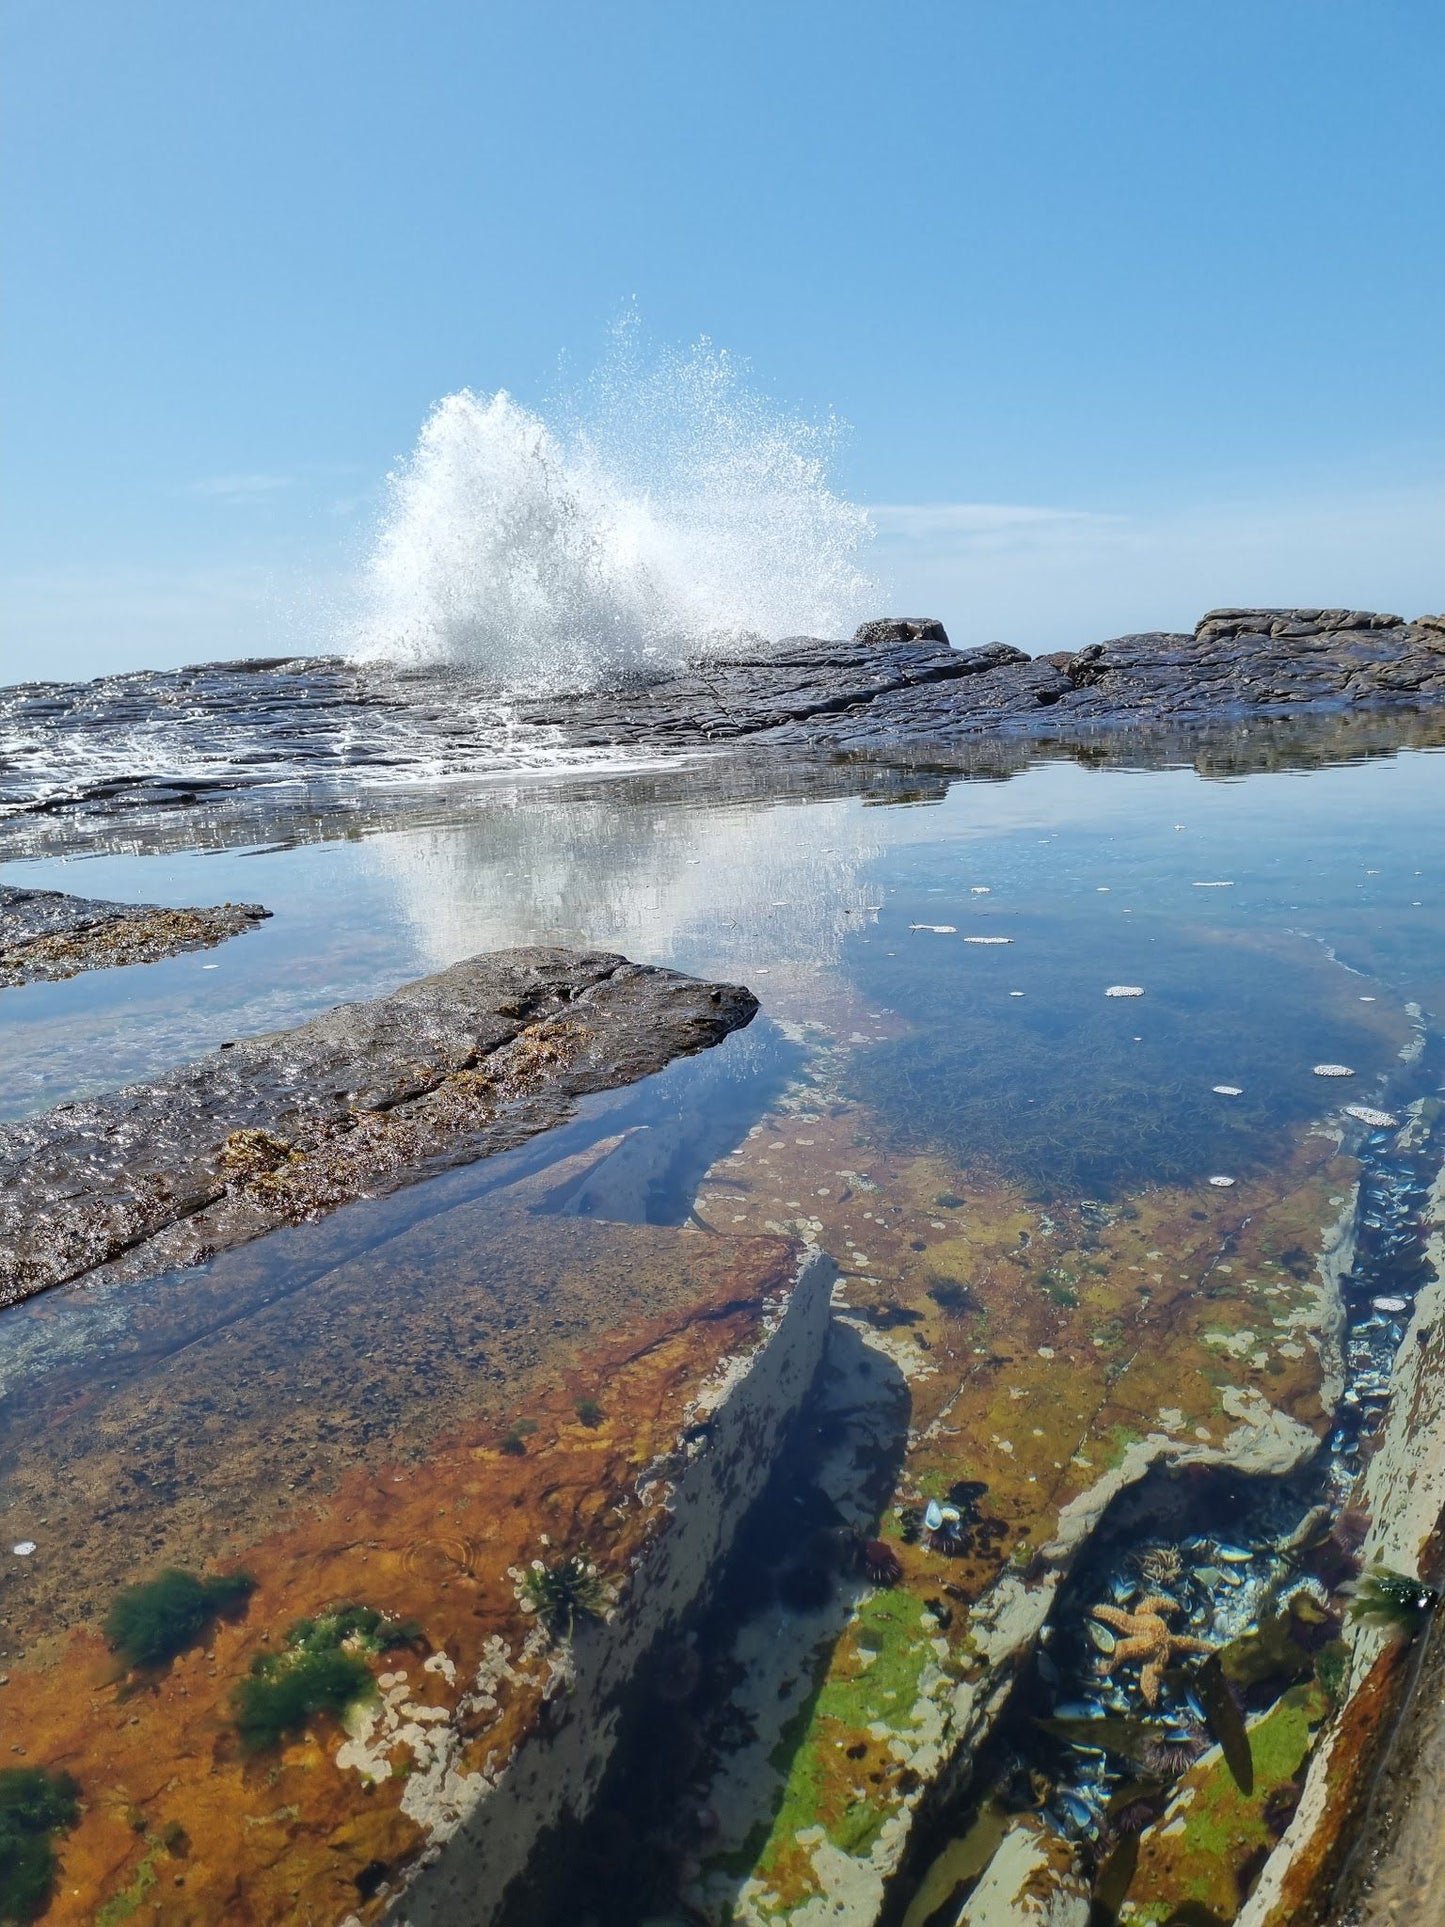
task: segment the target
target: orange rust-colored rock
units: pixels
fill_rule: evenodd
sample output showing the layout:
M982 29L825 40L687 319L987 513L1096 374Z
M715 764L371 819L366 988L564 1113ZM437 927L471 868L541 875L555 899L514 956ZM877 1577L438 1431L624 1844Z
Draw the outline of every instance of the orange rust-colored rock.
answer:
M766 1340L770 1305L786 1302L797 1268L796 1248L780 1238L722 1239L645 1229L654 1241L668 1236L693 1288L689 1302L591 1341L587 1359L569 1358L526 1401L524 1451L503 1450L504 1422L492 1414L437 1439L425 1456L350 1465L330 1491L292 1510L287 1524L250 1544L232 1534L217 1565L246 1568L258 1582L247 1611L151 1678L125 1677L95 1626L35 1642L3 1688L5 1727L23 1762L71 1771L81 1786L83 1818L59 1843L62 1871L47 1921L66 1923L125 1917L174 1923L373 1920L386 1906L386 1884L415 1857L428 1831L402 1808L418 1751L402 1736L374 1775L338 1761L344 1735L327 1716L275 1753L247 1757L230 1718L231 1694L256 1653L279 1647L291 1622L344 1599L421 1622L423 1642L370 1662L407 1710L412 1732L447 1734L458 1773L497 1772L537 1722L555 1670L548 1642L519 1598L518 1575L536 1556L587 1549L623 1612L637 1556L673 1523L665 1501L680 1439L700 1392L724 1365ZM475 1690L479 1669L499 1641L509 1657L485 1695ZM600 1422L582 1424L575 1407L599 1386L604 1388Z

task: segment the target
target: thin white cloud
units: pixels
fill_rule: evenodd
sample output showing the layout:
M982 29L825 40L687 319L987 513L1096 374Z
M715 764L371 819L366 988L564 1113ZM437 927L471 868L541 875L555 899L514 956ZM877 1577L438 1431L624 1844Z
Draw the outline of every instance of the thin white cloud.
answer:
M1100 528L1119 524L1124 518L1087 511L1030 505L971 503L876 504L867 511L881 534L903 540L923 541L953 535L964 537L1048 531L1054 533L1066 527Z
M1445 488L1445 484L1309 498L1244 500L1125 515L1039 505L956 503L882 506L871 511L879 533L871 560L886 584L890 606L940 616L958 645L1005 639L1036 653L1146 629L1189 630L1207 608L1226 605L1363 607L1412 615L1445 607Z
M5 633L0 640L0 685L29 680L86 678L141 667L162 668L255 655L323 653L335 645L329 604L345 589L345 580L299 568L205 565L188 568L130 566L20 572L0 576L0 598L8 611Z
M188 492L195 495L232 502L243 502L265 497L295 485L295 477L261 473L225 475L198 480L190 484Z

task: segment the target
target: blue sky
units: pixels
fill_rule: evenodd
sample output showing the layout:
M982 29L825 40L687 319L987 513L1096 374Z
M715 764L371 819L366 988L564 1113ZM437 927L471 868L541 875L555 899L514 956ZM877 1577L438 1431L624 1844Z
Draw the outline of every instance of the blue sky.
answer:
M618 4L431 0L7 0L3 68L7 235L3 681L315 646L367 540L385 474L437 396L466 384L538 400L554 387L561 353L584 367L630 301L662 342L712 336L788 407L838 411L854 425L842 485L876 510L890 602L944 615L956 639L1052 648L1146 625L1186 625L1212 601L1341 601L1413 612L1445 605L1444 152L1439 133L1445 11L1436 0L1008 1L855 5L851 0L618 0Z

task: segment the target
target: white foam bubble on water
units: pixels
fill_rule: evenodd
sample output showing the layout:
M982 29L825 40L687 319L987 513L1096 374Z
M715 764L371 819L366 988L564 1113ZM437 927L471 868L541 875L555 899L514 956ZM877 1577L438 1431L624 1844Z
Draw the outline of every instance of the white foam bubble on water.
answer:
M587 689L635 670L676 666L748 636L845 635L873 610L878 592L860 563L872 530L867 514L830 485L840 426L792 417L753 391L736 361L704 341L689 351L646 356L631 324L620 330L612 355L579 395L541 416L508 394L462 390L439 401L423 425L415 450L390 478L390 500L367 567L353 653L362 659L473 667L506 688Z

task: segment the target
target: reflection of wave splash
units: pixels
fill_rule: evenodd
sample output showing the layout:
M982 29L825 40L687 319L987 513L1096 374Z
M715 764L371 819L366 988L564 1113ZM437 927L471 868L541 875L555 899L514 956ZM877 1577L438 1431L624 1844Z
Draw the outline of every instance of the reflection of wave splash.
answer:
M838 426L787 418L747 388L731 358L706 344L642 364L626 329L612 358L555 428L502 391L488 398L465 389L436 404L407 463L391 479L392 500L366 576L366 613L354 651L363 658L473 666L506 686L588 688L631 670L675 666L739 635L843 634L867 611L873 588L857 559L872 531L865 513L827 486Z
M451 824L371 839L363 848L379 870L393 877L400 907L412 925L426 969L441 968L480 952L542 942L618 950L637 960L721 974L766 964L834 962L848 934L867 928L880 896L863 878L889 835L901 833L903 812L862 812L849 800L755 808L678 809L629 805L624 795L581 798L530 787L489 798L487 809Z

